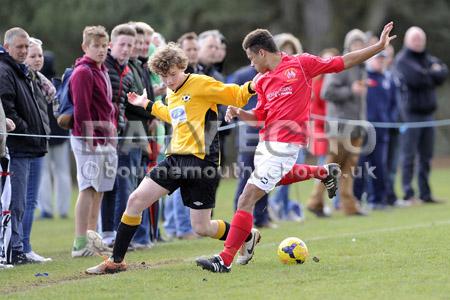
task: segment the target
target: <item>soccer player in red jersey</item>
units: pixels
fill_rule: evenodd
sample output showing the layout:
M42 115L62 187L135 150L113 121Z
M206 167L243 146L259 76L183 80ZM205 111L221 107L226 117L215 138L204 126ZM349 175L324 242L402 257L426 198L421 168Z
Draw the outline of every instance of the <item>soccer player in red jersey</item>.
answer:
M247 263L253 255L255 246L260 238L259 234L254 234L252 239L246 241L252 229L253 219L252 213L255 204L264 194L269 192L278 184L287 184L291 182L301 181L305 175L311 177L323 170L327 176L331 173L328 169L324 170L319 167L315 167L295 164L299 149L307 144L307 125L309 121L311 90L311 81L315 76L326 73L339 72L359 64L383 50L396 36L389 36L393 28L393 22L389 22L384 28L377 43L363 49L348 53L343 56L337 56L325 59L305 53L297 56L290 56L279 52L269 31L261 29L254 30L247 35L243 42L243 48L252 64L261 75L256 83L256 91L258 95L258 103L254 110L247 111L234 107L229 107L226 116L227 121L237 117L246 122L252 123L262 127L260 131L260 139L255 156L255 169L247 183L238 201L237 210L231 222L231 227L222 252L210 258L197 258L197 265L211 272L229 272L236 253L241 249L240 256L247 255ZM302 168L301 172L296 172L296 168Z

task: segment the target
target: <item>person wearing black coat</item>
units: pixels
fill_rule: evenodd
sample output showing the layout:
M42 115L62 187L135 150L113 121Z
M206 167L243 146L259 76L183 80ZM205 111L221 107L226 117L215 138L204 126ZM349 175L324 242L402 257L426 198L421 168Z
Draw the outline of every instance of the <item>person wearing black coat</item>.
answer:
M403 48L396 57L395 62L395 68L407 87L407 95L401 99L399 107L402 121L407 122L421 122L433 120L433 114L437 108L437 102L435 90L437 86L443 83L448 74L448 67L437 58L429 54L426 50L426 36L424 31L420 28L415 26L408 29L405 35ZM416 201L412 181L414 173L415 161L416 156L418 156L418 177L419 199L426 203L433 203L437 202L432 195L429 183L429 176L434 145L434 127L424 127L422 128L407 128L403 135L402 152L403 156L402 169L402 184L404 195L404 199L409 204Z
M28 69L24 63L28 53L29 37L26 31L18 27L9 29L5 34L4 47L0 49L0 95L6 116L14 122L16 127L12 133L16 134L37 135L48 135L48 126L44 126L44 120L47 116L47 112L41 109L46 105L40 105L38 100L35 96L35 91ZM31 262L24 253L24 245L22 241L22 221L24 217L27 193L38 193L34 189L36 177L30 170L39 162L47 151L47 137L10 136L7 140L7 144L11 157L10 172L15 175L11 177L11 188L13 196L10 207L11 212L12 244L12 264L22 264Z

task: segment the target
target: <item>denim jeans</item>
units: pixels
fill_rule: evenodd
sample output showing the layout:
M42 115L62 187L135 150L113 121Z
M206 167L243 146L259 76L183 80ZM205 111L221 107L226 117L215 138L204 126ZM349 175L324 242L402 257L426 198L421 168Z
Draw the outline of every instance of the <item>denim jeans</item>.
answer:
M32 228L32 224L34 219L34 212L37 206L38 202L38 198L41 178L42 176L43 157L38 157L30 160L30 167L28 177L27 193L26 200L25 211L22 223L23 235L22 239L23 245L23 249L24 253L32 252L30 241L30 237Z
M175 237L179 237L187 234L192 233L192 228L190 218L190 209L184 205L182 199L180 189L178 189L166 198L165 202L164 215L165 219L164 226L165 232L169 235Z
M41 175L42 157L35 158L19 157L12 157L11 160L10 170L11 174L11 188L12 196L10 208L12 213L11 220L12 235L11 240L13 252L31 252L30 235L32 226L34 211L37 205L37 199Z

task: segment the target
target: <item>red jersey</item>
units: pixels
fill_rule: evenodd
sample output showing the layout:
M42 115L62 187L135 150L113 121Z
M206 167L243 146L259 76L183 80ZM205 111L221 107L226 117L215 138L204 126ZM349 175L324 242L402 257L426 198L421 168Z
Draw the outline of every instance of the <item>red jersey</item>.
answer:
M306 54L291 56L282 53L281 61L275 69L267 72L256 82L256 91L258 94L258 101L257 105L253 111L258 121L263 122L263 126L260 132L260 139L264 141L274 141L306 145L308 140L307 132L310 113L310 106L312 83L312 78L318 75L326 73L339 72L344 69L343 57L339 56L324 59L310 54Z

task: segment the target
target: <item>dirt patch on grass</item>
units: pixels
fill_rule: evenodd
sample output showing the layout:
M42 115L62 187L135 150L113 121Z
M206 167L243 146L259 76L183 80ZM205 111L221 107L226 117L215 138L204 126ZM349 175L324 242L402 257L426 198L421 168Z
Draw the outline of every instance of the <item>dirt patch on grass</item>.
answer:
M37 278L33 281L27 282L20 285L11 286L5 287L0 288L0 293L3 295L12 294L24 291L24 284L29 288L41 288L53 286L70 282L74 281L87 280L94 277L99 276L110 276L116 274L98 275L89 275L83 272L79 272L77 273L59 278L53 279L49 277L41 277ZM133 263L128 263L128 271L144 270L148 270L153 268L157 268L170 265L173 265L186 262L182 259L171 259L151 263L145 261Z

